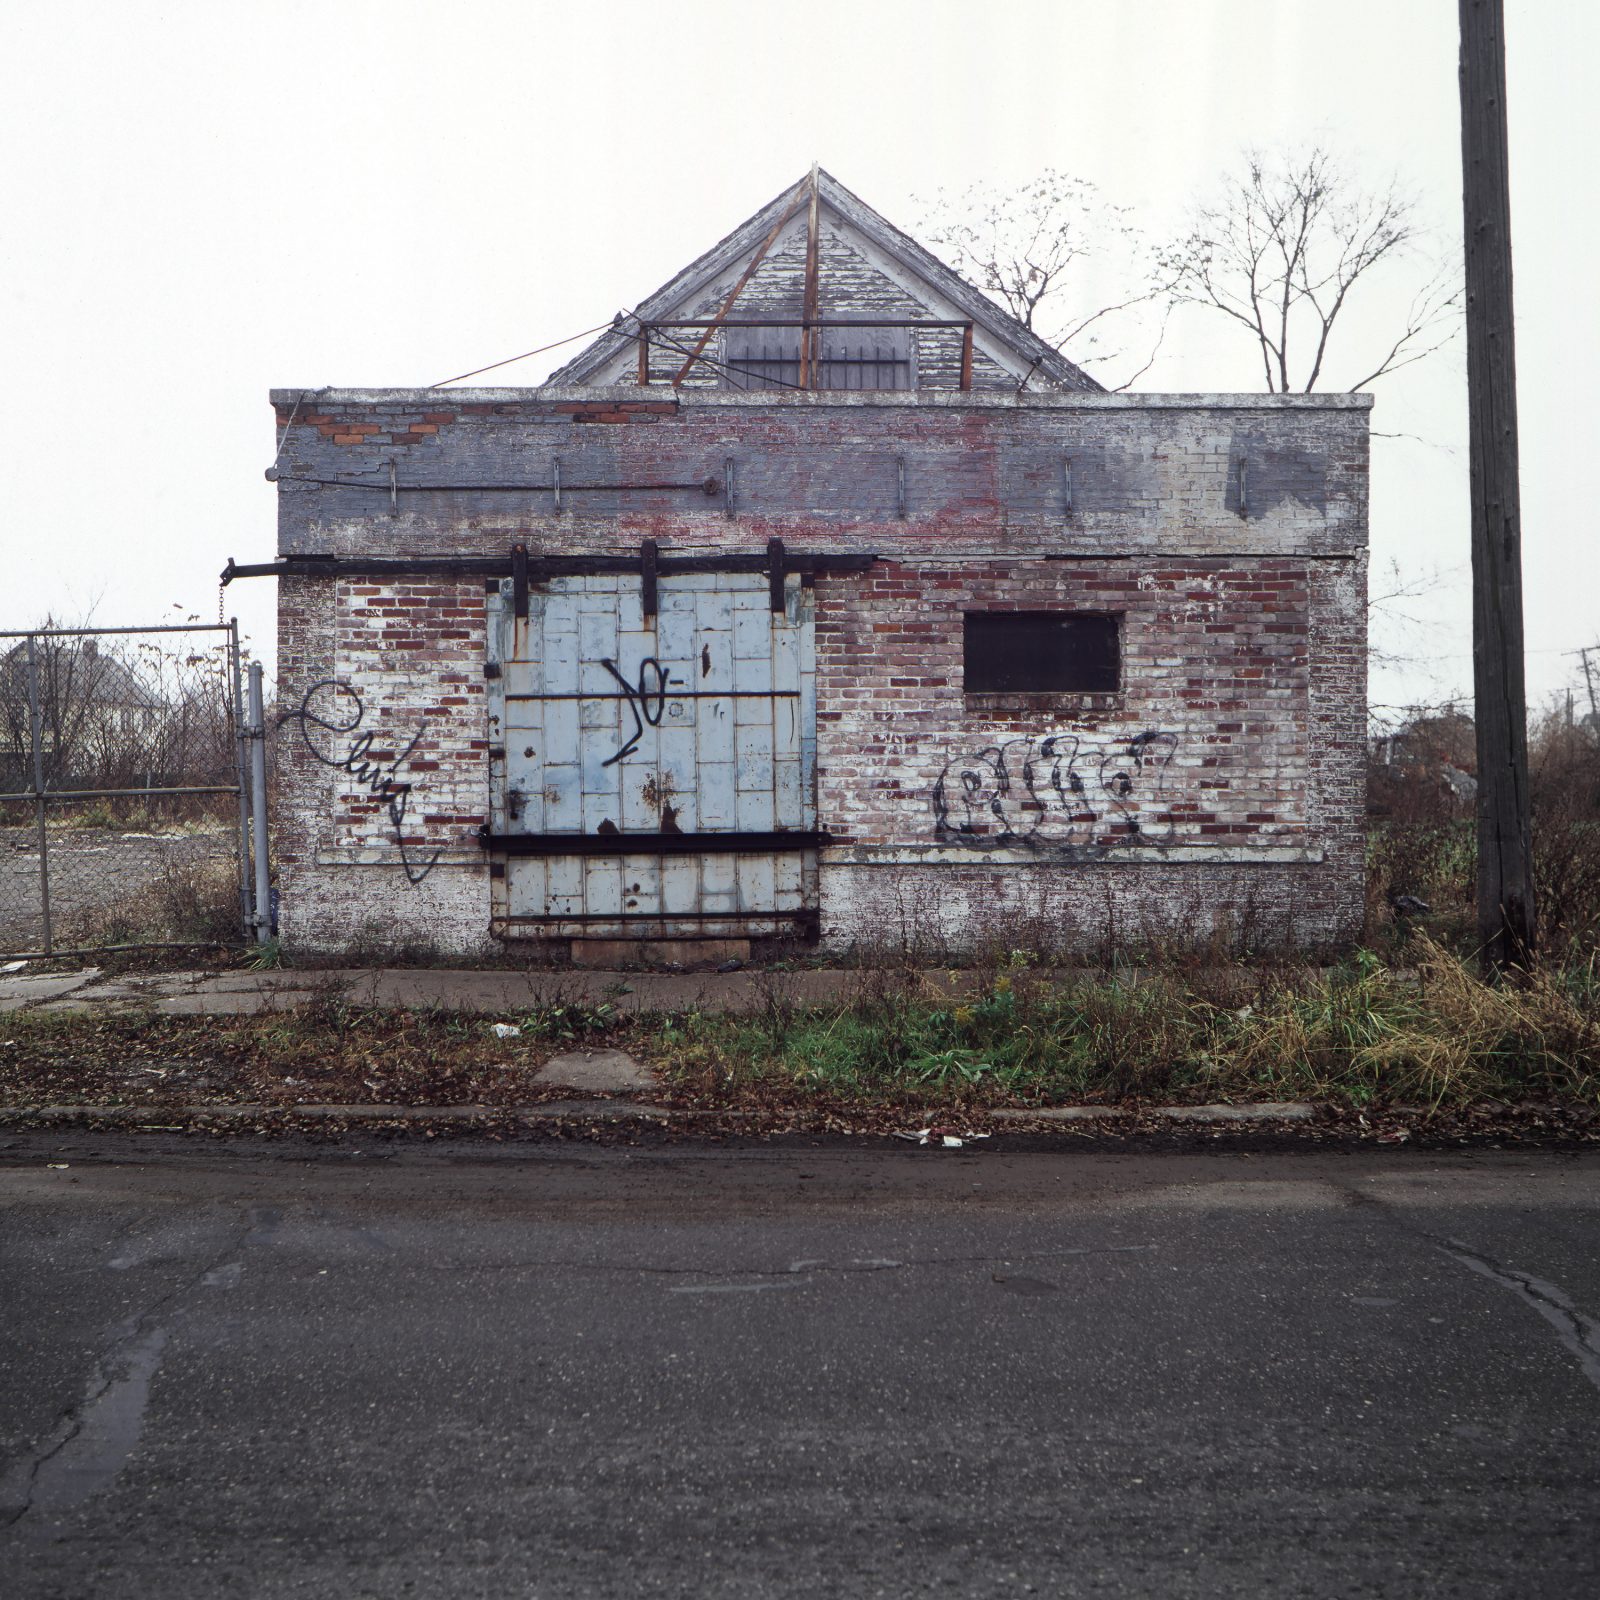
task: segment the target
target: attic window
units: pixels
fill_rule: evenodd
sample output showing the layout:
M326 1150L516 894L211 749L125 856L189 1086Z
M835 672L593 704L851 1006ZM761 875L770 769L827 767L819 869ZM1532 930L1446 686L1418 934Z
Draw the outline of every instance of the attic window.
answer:
M823 353L816 387L826 390L910 390L913 386L908 329L863 327L832 327L823 329ZM727 328L723 359L724 386L741 390L796 389L800 387L800 329L782 327L766 328Z
M1115 693L1121 684L1118 616L1104 613L1004 612L968 612L964 618L964 691L968 694L1045 693Z

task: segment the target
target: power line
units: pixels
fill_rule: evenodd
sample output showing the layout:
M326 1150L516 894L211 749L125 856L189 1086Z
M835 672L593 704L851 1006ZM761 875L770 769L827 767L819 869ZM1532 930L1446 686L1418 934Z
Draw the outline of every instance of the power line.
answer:
M615 326L616 318L604 323L525 353L436 382L427 387L438 390L446 385L485 373L548 351Z
M428 387L433 390L500 368L607 330L621 332L620 323L625 316L639 324L647 340L686 355L691 354L689 348L666 334L659 328L647 328L635 312L625 312L607 322L522 354L436 382ZM801 386L725 362L701 352L695 357L696 361L736 376L761 378L766 386L799 390Z

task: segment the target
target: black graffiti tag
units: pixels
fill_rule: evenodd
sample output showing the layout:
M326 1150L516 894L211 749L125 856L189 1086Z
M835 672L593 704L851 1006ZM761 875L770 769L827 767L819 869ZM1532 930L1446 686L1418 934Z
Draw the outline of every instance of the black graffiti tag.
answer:
M426 730L426 720L419 722L415 734L396 756L375 752L376 734L360 731L365 711L358 691L342 680L330 679L314 683L303 696L299 707L282 715L278 727L297 721L306 748L320 763L349 774L375 798L383 802L394 833L406 879L413 887L423 882L445 852L438 849L423 865L414 864L408 855L404 835L404 823L414 785L395 776L414 751ZM332 720L312 709L312 700L324 691L349 696L354 706L348 720ZM336 735L352 735L342 754L331 754L319 748L310 733L313 726Z
M1146 844L1169 844L1175 831L1171 815L1162 815L1166 769L1179 744L1175 734L1151 729L1102 747L1068 733L1018 738L950 760L936 781L932 797L936 833L941 837L980 848L1027 846L1103 852L1106 847L1135 839Z
M659 726L664 714L667 687L671 679L657 658L647 657L641 661L636 685L629 683L611 658L602 658L600 663L621 687L635 723L634 732L602 766L606 767L621 761L638 746L646 726ZM648 682L653 677L653 688Z

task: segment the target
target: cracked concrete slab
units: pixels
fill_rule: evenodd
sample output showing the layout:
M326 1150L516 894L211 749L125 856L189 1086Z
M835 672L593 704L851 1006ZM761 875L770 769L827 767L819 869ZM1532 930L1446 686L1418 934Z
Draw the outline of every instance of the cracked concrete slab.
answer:
M842 969L771 972L743 970L735 973L613 972L536 969L356 968L210 972L190 970L102 978L98 968L75 973L0 979L0 1011L26 1006L60 1010L152 1003L169 1014L240 1014L302 1003L321 995L335 995L352 1005L388 1008L434 1008L480 1014L500 1014L556 1005L609 1005L626 1014L686 1009L746 1015L773 1007L803 1007L842 1003L875 981L872 974ZM949 998L981 986L981 973L923 974L917 985L930 997Z
M0 1012L20 1009L70 993L92 983L100 974L100 968L87 968L77 972L42 975L18 974L0 977Z
M170 986L173 992L189 992L205 994L247 993L254 994L269 994L287 991L299 992L326 987L342 987L349 975L342 973L328 975L300 970L284 971L235 971L219 973L196 973L172 975L176 981ZM324 982L325 976L332 976L332 984Z
M154 998L150 1001L154 1010L163 1015L247 1015L286 1009L314 998L314 991L281 989L270 992L232 991L228 992L168 995Z
M1307 1102L1263 1102L1251 1104L1222 1104L1198 1106L1177 1106L1157 1108L1156 1114L1172 1121L1211 1122L1306 1121L1313 1117L1313 1107Z
M538 1081L596 1092L623 1092L654 1087L654 1078L646 1067L626 1052L608 1048L569 1051L551 1058L536 1074Z

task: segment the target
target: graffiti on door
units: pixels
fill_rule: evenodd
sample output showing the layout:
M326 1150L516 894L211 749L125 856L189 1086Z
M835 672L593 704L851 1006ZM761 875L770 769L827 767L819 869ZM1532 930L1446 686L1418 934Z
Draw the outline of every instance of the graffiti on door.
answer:
M634 723L633 732L602 765L608 767L622 761L638 747L647 726L659 726L665 712L667 687L674 681L656 657L646 657L641 661L636 682L631 684L611 658L601 657L600 664L620 686Z
M1174 830L1165 790L1166 770L1178 747L1177 735L1156 729L1106 743L1068 732L1017 738L948 761L933 789L932 805L938 837L983 848L1030 846L1097 851L1115 843L1170 843Z

